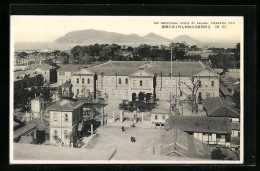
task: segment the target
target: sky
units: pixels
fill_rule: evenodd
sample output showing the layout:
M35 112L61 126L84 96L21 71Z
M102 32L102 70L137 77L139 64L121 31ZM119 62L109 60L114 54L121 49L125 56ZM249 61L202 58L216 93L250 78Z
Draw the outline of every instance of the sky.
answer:
M146 17L148 16L11 16L11 38L13 38L14 42L51 42L71 31L93 29L106 31L127 34L137 34L140 36L144 36L150 33L154 33L167 38L172 39L180 35L188 35L202 42L211 42L236 43L241 41L243 29L243 17L178 17L168 16L162 17L152 16ZM211 28L201 29L196 29L188 28L184 29L178 28L163 28L161 22L178 22L178 25L192 25L191 22L195 22L195 24L202 25L196 22L208 22L207 26ZM223 24L215 24L210 22L227 22ZM189 22L189 24L181 24L181 22ZM221 27L219 28L214 28L218 25ZM227 28L222 28L224 24ZM155 24L157 22L160 24Z

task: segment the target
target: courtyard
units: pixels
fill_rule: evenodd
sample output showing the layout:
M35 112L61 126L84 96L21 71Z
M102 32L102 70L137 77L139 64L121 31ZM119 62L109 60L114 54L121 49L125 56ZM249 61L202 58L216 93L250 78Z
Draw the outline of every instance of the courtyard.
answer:
M186 158L175 156L164 156L160 155L160 150L163 144L165 130L157 129L134 127L136 128L126 127L124 132L122 132L121 127L117 126L105 126L103 127L99 127L95 135L88 143L88 144L85 148L89 150L98 150L99 152L106 151L113 151L110 157L111 160L183 160ZM135 137L136 142L131 142L131 136Z

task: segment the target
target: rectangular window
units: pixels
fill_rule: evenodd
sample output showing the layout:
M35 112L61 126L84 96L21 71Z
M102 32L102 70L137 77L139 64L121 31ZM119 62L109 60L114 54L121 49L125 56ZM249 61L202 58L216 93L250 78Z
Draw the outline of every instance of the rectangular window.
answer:
M82 78L82 84L84 84L84 78Z
M208 83L209 82L205 81L205 87L208 87Z
M64 121L67 122L68 122L68 114L65 114Z
M211 87L214 87L214 81L211 81Z
M180 96L182 96L183 92L181 90L180 92Z
M221 136L222 135L218 134L217 133L216 138L220 138Z
M128 78L125 78L125 84L128 84Z
M163 114L162 119L165 120L165 115L164 116Z
M121 84L122 82L121 83L121 78L119 78L118 83Z
M53 121L57 121L58 119L57 113L54 113L53 116Z
M112 95L115 95L115 91L116 90L112 89Z
M54 130L54 136L57 136L57 130Z
M175 86L176 84L176 80L173 79L172 81L172 85Z
M79 94L79 89L77 89L77 94Z
M143 84L142 80L140 80L140 81L140 85L142 88Z
M155 115L155 120L157 120L158 119L158 115Z
M88 84L90 84L90 78L88 78Z
M150 86L149 85L149 81L147 80L145 80L146 87Z
M128 89L125 89L125 95L128 95Z
M112 80L112 84L116 83L115 82L113 77Z
M79 83L79 78L77 78L77 83Z
M198 86L201 87L201 81L199 79Z

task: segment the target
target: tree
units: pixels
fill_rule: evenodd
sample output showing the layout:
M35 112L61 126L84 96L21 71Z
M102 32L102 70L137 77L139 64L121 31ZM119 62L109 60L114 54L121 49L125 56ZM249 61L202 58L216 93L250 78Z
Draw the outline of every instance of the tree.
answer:
M23 65L24 63L24 58L25 60L28 55L28 53L24 52L19 52L18 55L18 59L23 61Z
M197 107L197 92L200 86L200 78L195 81L194 82L194 78L192 75L190 78L190 84L188 84L185 82L181 82L181 84L185 85L191 93L192 94L188 94L181 90L180 85L179 87L180 91L186 95L187 99L189 99L190 103L192 107L192 112L195 112L195 110Z
M139 102L140 101L144 101L145 93L144 92L140 92L138 95Z
M183 41L182 43L178 42L176 43L171 43L170 46L172 49L172 51L174 55L175 60L182 60L188 48L188 47Z
M211 155L211 159L220 160L224 160L225 157L227 157L223 154L221 149L217 148L218 149L215 149L212 151L210 157Z

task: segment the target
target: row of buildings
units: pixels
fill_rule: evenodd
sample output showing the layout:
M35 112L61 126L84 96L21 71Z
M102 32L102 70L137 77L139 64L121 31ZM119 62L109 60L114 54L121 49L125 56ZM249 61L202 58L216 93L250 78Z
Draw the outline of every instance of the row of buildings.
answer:
M110 61L103 64L94 66L68 65L64 66L57 70L57 84L61 86L66 83L66 86L63 90L65 94L71 92L74 97L79 96L84 96L90 92L95 94L98 91L100 91L111 99L127 100L132 101L133 97L137 97L140 92L149 93L153 94L158 100L169 100L171 92L175 96L177 95L182 100L187 99L186 95L191 95L195 83L198 87L197 97L202 99L212 97L219 97L219 76L210 69L209 69L200 62L173 62L172 67L172 76L171 73L171 63L168 61Z

